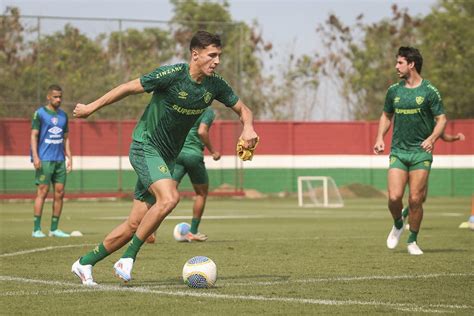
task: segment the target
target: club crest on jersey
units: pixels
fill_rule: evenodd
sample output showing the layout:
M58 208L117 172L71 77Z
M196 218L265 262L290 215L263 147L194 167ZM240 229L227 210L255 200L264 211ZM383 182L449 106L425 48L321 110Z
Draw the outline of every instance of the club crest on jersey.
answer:
M205 103L209 103L209 102L212 98L212 94L210 92L206 92L204 95L204 101Z
M167 173L168 171L168 167L165 165L161 165L160 164L159 169L162 173Z
M184 91L182 91L178 93L178 98L182 99L186 99L188 95L188 93Z
M423 103L424 99L425 98L421 96L417 96L419 97L415 97L417 98L415 99L417 104L420 105Z
M51 121L54 125L57 125L59 120L58 121L58 117L53 117L52 116Z

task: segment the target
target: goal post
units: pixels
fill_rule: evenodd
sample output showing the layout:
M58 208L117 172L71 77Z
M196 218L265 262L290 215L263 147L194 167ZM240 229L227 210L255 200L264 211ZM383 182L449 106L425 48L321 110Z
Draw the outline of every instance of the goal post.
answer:
M343 207L344 205L343 199L335 182L331 177L325 176L300 176L297 178L298 194L298 205L301 207L325 207L332 208Z

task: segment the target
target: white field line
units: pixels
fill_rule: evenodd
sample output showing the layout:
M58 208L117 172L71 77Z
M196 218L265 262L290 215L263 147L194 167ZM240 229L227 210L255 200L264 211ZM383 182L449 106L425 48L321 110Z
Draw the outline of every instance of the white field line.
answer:
M414 304L402 303L392 303L373 301L345 300L315 299L309 299L286 297L276 297L245 295L237 295L209 293L198 291L171 291L155 290L144 287L129 287L105 285L99 285L90 289L91 292L97 291L112 292L125 292L184 297L192 297L214 299L253 301L278 302L304 304L321 305L342 306L347 305L374 306L381 306L411 312L440 313L453 312L448 309L471 309L473 306L461 305L444 305L440 304L420 306ZM7 276L0 276L0 281L25 283L46 285L68 287L72 287L76 289L64 290L68 293L83 292L85 287L68 282L51 281L31 279ZM56 295L61 291L55 291ZM442 308L442 310L436 308Z
M54 246L50 246L42 248L38 248L34 249L19 251L17 252L0 254L0 258L7 257L15 256L33 253L46 251L59 249L66 248L76 248L80 247L96 245L97 244L77 244L79 245L74 245Z
M218 287L229 288L236 286L268 286L288 284L328 283L341 282L364 281L393 280L405 280L424 279L450 277L459 277L474 276L474 273L444 273L440 274L410 275L401 275L389 276L385 275L373 276L356 276L319 278L299 279L294 279L277 281L233 282L219 281ZM146 286L144 287L152 289L167 288L172 288L181 287L181 285L175 284L165 284L161 285L155 285Z

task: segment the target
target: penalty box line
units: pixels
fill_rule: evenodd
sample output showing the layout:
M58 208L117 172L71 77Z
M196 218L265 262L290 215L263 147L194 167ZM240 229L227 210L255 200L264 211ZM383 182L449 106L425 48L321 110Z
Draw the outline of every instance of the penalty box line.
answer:
M225 294L207 293L192 291L173 291L155 290L144 287L129 287L106 285L98 285L98 286L87 288L91 292L95 292L99 291L106 292L126 292L133 293L154 294L170 296L189 297L216 299L256 301L293 303L304 304L319 305L342 306L354 305L365 306L380 306L392 308L398 310L413 312L438 313L446 313L452 311L447 309L468 309L473 307L462 305L440 305L440 304L424 306L418 306L414 304L402 303L392 303L373 301L343 300L319 299L310 299L286 297L275 297L248 295L237 295ZM83 285L75 284L68 282L39 280L8 276L0 276L0 281L35 284L66 287L72 287L76 290L64 290L64 293L84 292L86 289ZM53 292L58 295L61 291L56 291ZM7 295L12 296L11 292ZM438 308L445 308L444 310Z

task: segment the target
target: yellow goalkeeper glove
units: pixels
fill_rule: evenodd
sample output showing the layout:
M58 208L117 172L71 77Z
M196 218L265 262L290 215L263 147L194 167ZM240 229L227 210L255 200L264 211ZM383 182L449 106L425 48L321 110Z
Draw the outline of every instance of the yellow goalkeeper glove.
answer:
M249 148L244 148L244 143L246 142L242 139L239 139L237 144L236 149L237 154L241 160L245 161L252 160L254 153L255 150L259 142L259 137L257 137L255 141L255 143L253 147Z

